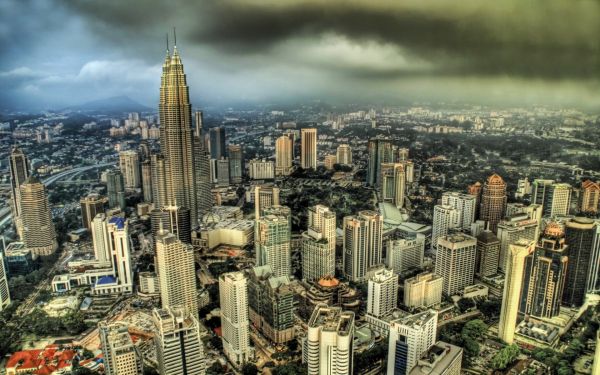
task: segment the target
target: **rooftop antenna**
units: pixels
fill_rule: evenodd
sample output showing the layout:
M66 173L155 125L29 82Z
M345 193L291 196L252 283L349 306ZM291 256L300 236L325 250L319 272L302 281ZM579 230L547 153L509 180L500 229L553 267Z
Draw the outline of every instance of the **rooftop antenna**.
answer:
M176 29L177 28L173 27L174 37L174 46L176 49Z
M166 33L166 45L167 49L166 47L167 52L169 52L169 42L168 33Z

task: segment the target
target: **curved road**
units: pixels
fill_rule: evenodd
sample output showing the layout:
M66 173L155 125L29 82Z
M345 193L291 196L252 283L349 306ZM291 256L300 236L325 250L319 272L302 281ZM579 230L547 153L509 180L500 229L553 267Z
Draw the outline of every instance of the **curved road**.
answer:
M47 178L42 181L46 186L49 186L56 182L68 177L72 177L76 175L80 174L88 170L100 168L113 165L115 164L111 163L102 163L88 166L80 167L60 172ZM0 229L11 219L11 213L10 206L0 210Z

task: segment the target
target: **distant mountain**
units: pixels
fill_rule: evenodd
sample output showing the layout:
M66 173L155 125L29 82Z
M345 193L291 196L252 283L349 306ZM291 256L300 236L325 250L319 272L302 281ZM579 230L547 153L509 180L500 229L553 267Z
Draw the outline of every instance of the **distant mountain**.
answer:
M82 104L68 107L63 109L63 111L90 112L101 112L105 113L109 112L113 113L132 112L143 112L152 111L152 109L137 102L126 96L116 96L109 98L87 102Z

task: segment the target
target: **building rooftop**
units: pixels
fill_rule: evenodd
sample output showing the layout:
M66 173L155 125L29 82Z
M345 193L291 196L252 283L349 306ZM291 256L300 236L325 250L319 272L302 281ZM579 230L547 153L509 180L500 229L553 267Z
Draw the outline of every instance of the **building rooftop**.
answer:
M322 327L323 330L328 331L335 331L342 335L348 335L354 323L354 312L342 312L341 308L337 307L328 307L325 305L318 305L315 309L309 321L309 327Z

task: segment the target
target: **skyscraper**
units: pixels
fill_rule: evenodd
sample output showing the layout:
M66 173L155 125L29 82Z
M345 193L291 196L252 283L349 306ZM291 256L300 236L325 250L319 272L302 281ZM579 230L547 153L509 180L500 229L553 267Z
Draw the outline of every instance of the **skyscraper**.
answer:
M325 276L335 276L335 253L336 231L336 215L328 207L321 205L317 205L308 209L308 230L302 234L302 275L303 279L309 281L316 281Z
M152 234L156 239L161 227L167 231L174 234L176 238L187 244L191 244L191 232L193 228L191 226L191 215L189 209L184 207L170 206L164 206L161 208L152 210L150 214L151 218L151 224Z
M569 262L564 291L563 296L563 304L574 307L579 307L584 303L587 290L588 280L592 266L592 261L594 249L594 243L596 235L596 223L589 218L578 217L566 222L565 227L565 236L568 247L568 258Z
M345 216L343 222L343 269L346 276L349 280L356 281L360 281L364 280L368 269L374 266L382 263L382 243L383 217L379 214L373 211L360 211L357 216Z
M517 323L519 304L519 300L522 289L525 264L525 258L535 250L535 241L525 240L519 240L511 245L510 243L508 258L506 268L506 276L503 294L499 325L498 330L499 338L508 344L512 344Z
M594 214L598 212L600 200L600 186L597 182L593 182L589 180L582 181L579 203L579 208L580 212Z
M255 185L254 190L255 219L259 219L262 211L266 208L275 205L279 205L279 188L275 186L259 185Z
M477 236L477 250L475 270L478 275L483 277L495 275L498 271L500 251L500 241L494 233L488 230L485 230Z
M476 218L480 218L480 206L481 202L482 184L478 181L473 184L468 186L467 190L467 194L475 196L476 200L476 211L475 216Z
M128 331L128 327L126 323L119 322L111 324L99 323L99 334L101 343L101 347L104 359L104 369L106 375L137 375L142 373L142 361Z
M367 309L367 314L380 318L385 316L392 312L397 307L398 291L398 275L392 271L384 268L374 273L368 280Z
M438 238L448 234L449 229L456 228L461 224L461 216L459 210L451 206L439 205L434 205L433 221L431 239L431 248L434 252L437 247Z
M118 170L111 170L106 173L107 188L107 192L109 203L109 208L119 208L123 211L126 207L125 202L125 187L122 173Z
M5 308L9 306L11 302L10 293L8 285L7 271L5 266L4 253L0 250L0 312L2 312Z
M340 375L348 375L353 374L353 359L354 323L355 317L353 312L344 312L338 307L328 307L325 305L318 305L315 308L308 322L307 343L307 354L308 375L319 375L323 374Z
M58 247L55 229L52 219L46 189L43 183L39 181L36 177L30 176L19 186L20 210L20 220L22 227L21 239L33 254L45 256L52 254Z
M471 225L475 220L477 198L473 195L456 192L447 192L442 195L442 205L452 207L458 210L460 218L459 217L460 228L467 230L469 230Z
M523 279L523 286L520 304L520 312L542 318L551 318L557 316L560 312L560 306L563 293L568 261L567 252L568 247L565 243L564 232L558 223L548 223L534 251L525 258L525 267Z
M243 149L241 145L229 144L228 146L229 174L229 178L230 182L234 184L238 184L242 182L242 177L244 169Z
M123 176L124 184L125 188L131 189L135 189L141 187L140 166L140 162L138 153L134 150L127 150L119 152L119 168Z
M166 179L166 171L165 160L164 155L160 154L152 154L150 157L151 170L152 184L152 201L155 207L161 207L167 203L166 195L167 195L165 179Z
M474 237L463 234L456 234L443 236L438 239L435 264L435 274L444 278L443 285L443 291L445 295L450 296L473 284L475 267L477 241Z
M27 157L20 148L14 147L11 151L9 158L11 190L11 209L13 225L19 234L20 235L22 228L20 221L20 216L21 212L20 205L20 185L24 183L30 175L29 164Z
M408 316L391 322L390 326L388 351L387 374L396 375L405 375L409 373L416 364L422 353L428 350L436 341L436 334L438 314L435 310L430 310L417 314Z
M587 293L598 293L600 290L600 227L597 220L594 239L590 263L590 268L588 272Z
M532 241L537 241L538 235L538 221L530 218L527 214L523 213L509 217L499 223L498 227L497 236L500 241L500 245L499 268L505 273L509 256L509 246L520 239L524 239Z
M210 153L211 159L215 159L218 160L222 158L227 156L226 153L225 143L226 139L226 133L225 128L221 127L216 127L214 128L210 128L209 133L209 143Z
M163 229L157 234L156 243L156 265L159 282L162 308L177 306L184 306L192 315L197 316L198 310L198 304L196 288L196 278L193 247L178 240L176 236L169 232Z
M304 169L317 169L317 129L313 128L305 128L301 130L301 167Z
M533 183L532 190L532 203L543 205L543 215L548 217L561 216L569 214L571 194L571 187L569 184L561 183L556 183L552 180L535 179Z
M81 199L80 202L82 218L82 224L86 229L91 230L91 221L95 218L98 213L104 213L106 207L108 203L108 198L107 198L95 193L92 193Z
M383 163L381 166L381 190L382 200L385 202L389 202L393 204L398 208L402 208L404 204L404 198L406 186L405 175L403 165L399 163Z
M493 174L488 178L483 187L481 196L480 219L487 222L490 230L495 233L497 232L497 224L504 218L507 200L506 189L506 184L502 178L498 174Z
M275 157L276 161L275 170L275 174L278 176L288 176L291 172L293 157L293 143L291 138L285 135L283 135L276 139L275 150Z
M160 124L160 138L161 152L164 156L165 166L165 183L166 199L161 205L183 206L190 209L192 223L196 224L198 214L196 199L194 168L195 167L193 149L191 107L189 100L189 92L183 67L176 45L171 57L167 50L167 56L163 66L161 81L159 110Z
M246 362L252 361L253 357L253 352L250 346L248 304L249 306L247 280L242 272L232 272L223 274L219 278L219 286L222 332L223 350L228 359L235 367L239 368Z
M255 228L255 240L256 266L270 265L274 272L275 276L291 276L291 220L289 212L289 208L282 206L271 206L265 210L273 210L273 215L264 210L260 218L256 221Z
M148 203L152 202L153 197L152 174L152 167L151 160L148 158L141 163L141 180L143 196L143 200Z
M374 138L369 140L368 147L368 152L369 156L367 174L367 184L374 186L381 186L381 163L391 163L395 162L394 150L391 139Z
M337 163L343 165L352 165L352 148L347 144L341 144L337 147L336 154Z
M200 335L200 329L197 314L192 313L182 306L175 306L171 307L152 310L155 335L154 340L156 347L156 357L158 364L158 370L160 374L179 375L191 375L193 374L204 375L206 366L203 344Z
M417 238L413 240L404 239L390 240L389 239L387 247L387 256L386 263L388 267L393 269L395 273L400 274L412 268L418 268L422 267L423 263L425 244L425 238Z
M404 305L408 307L430 307L440 303L442 298L443 278L430 272L426 272L417 275L404 281Z
M200 218L211 210L213 204L212 185L210 169L210 154L206 149L202 131L203 123L202 111L197 111L195 114L195 129L193 137L194 165L194 170L196 182L196 197L198 213L198 217Z

